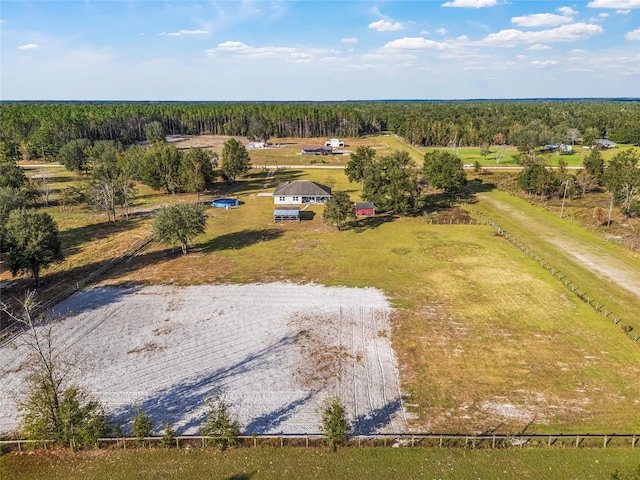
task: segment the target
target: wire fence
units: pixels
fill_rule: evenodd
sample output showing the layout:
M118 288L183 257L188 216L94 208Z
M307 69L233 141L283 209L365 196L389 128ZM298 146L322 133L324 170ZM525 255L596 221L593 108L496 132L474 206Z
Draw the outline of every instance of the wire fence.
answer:
M623 331L629 338L635 342L640 342L640 334L634 331L633 327L625 323L622 319L617 316L602 303L590 297L588 293L577 285L560 270L546 261L543 257L525 245L481 212L472 207L468 207L473 213L483 220L484 224L491 226L494 230L527 255L534 260L543 268L548 271L555 277L561 281L569 290L581 300L589 305L597 312L602 314L605 318L609 319Z
M640 446L640 434L459 434L449 434L445 433L429 434L378 434L349 436L342 446L355 448L362 447L488 449L532 448L635 448ZM104 449L176 448L180 449L205 448L215 445L218 438L214 437L190 435L174 436L168 440L163 436L133 437L111 437L98 439L94 447ZM238 448L272 447L277 448L291 447L298 448L323 448L327 446L327 438L319 434L303 435L248 435L235 437L234 442ZM6 440L0 442L0 452L5 453L33 449L48 449L56 444L52 440Z

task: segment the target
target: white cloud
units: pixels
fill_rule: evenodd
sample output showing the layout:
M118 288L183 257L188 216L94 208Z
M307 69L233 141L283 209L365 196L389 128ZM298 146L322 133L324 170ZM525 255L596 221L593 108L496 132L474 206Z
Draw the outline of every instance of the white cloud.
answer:
M350 44L353 43L358 43L358 38L352 37L347 37L349 38L344 38L340 40L340 43Z
M6 22L4 19L0 19L0 24L1 24Z
M556 26L571 23L572 19L570 17L546 13L540 14L533 14L511 18L511 22L523 27L531 27Z
M383 20L379 20L368 25L369 28L380 32L389 31L396 31L401 30L405 27L400 23L394 23L387 21Z
M394 40L386 44L382 49L389 50L442 50L446 48L448 44L425 39L421 37L405 37L405 38Z
M625 39L631 41L640 41L640 28L634 30L629 32L625 34Z
M422 35L430 35L430 32L426 30L421 31L419 32L421 36Z
M208 35L209 33L208 31L200 30L199 29L195 30L187 30L183 29L177 32L164 33L158 34L162 36L164 35L169 36L174 36L195 35Z
M575 54L584 53L588 51L584 49L583 49L573 49L568 52L571 54Z
M626 15L630 14L631 12L631 10L627 9L617 9L615 13L617 14Z
M582 40L603 32L603 27L596 25L581 23L576 24L564 25L557 28L545 30L524 32L516 29L508 29L489 35L476 43L479 45L502 47L512 47L522 43L535 43L568 42Z
M441 35L445 35L447 32L448 31L444 28L440 28L436 30L437 33Z
M539 67L546 67L553 66L558 64L558 62L553 60L546 60L542 61L538 60L533 60L535 61L530 62L531 65Z
M587 7L592 8L602 8L623 9L627 9L640 8L640 0L593 0L587 4Z
M567 16L574 16L578 14L579 12L570 7L566 6L565 6L557 9L557 11Z
M21 45L16 48L19 50L29 50L38 49L39 47L39 45L34 43L28 43L30 44Z
M452 0L442 4L441 6L446 7L471 8L477 8L492 7L498 5L498 0Z
M254 47L238 41L226 41L220 44L215 48L205 50L206 56L215 56L221 53L233 54L251 59L266 59L281 60L290 63L297 63L310 62L314 60L321 59L327 56L340 53L339 51L326 49L315 49L303 50L292 47L275 47L271 46L265 47Z
M541 44L536 44L526 49L529 50L539 50L537 51L544 50L550 50L554 49L550 46Z

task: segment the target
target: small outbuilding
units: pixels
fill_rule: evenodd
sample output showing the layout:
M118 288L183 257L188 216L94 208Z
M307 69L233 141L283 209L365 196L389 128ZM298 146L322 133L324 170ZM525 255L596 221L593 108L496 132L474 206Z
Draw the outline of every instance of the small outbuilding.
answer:
M307 146L302 147L301 152L303 155L329 155L333 153L333 150L331 146Z
M275 209L273 214L274 218L274 223L294 222L297 223L300 221L300 209L296 207L280 207Z
M368 202L357 202L354 204L355 214L358 217L370 217L375 215L375 207L374 203Z

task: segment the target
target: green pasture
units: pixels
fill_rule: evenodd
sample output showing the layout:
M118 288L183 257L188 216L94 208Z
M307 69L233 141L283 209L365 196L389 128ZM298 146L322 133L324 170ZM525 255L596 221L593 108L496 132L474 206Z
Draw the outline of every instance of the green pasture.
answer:
M74 454L11 454L0 457L0 478L9 480L22 478L51 480L146 479L152 478L261 480L290 478L301 479L356 479L369 478L394 480L399 479L433 478L458 480L473 479L528 479L532 480L597 479L609 479L616 472L629 479L640 463L640 449L551 449L473 450L365 448L353 448L340 449L334 454L322 449L286 448L252 449L233 449L222 452L213 449L100 451Z
M443 150L455 153L457 150L457 154L464 164L475 164L477 161L482 167L513 166L520 166L516 159L519 152L515 146L504 146L504 156L497 162L497 156L498 146L492 146L488 155L482 157L480 147L461 147L457 149L452 148L430 148L420 149L423 151ZM558 166L561 159L570 167L582 167L585 156L589 153L589 150L583 148L579 144L574 147L574 154L568 155L561 155L558 153L540 153L538 157L546 159L549 165L554 166ZM631 149L638 148L630 145L619 145L618 147L611 149L604 150L601 152L604 159L608 161L619 152Z

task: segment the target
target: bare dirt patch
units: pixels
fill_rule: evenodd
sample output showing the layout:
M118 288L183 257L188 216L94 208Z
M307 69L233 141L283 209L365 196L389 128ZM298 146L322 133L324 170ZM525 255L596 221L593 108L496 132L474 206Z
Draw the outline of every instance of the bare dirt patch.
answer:
M223 392L246 433L317 434L322 404L326 397L337 395L345 402L355 432L362 433L406 430L396 358L390 344L389 307L387 300L378 290L273 283L267 284L178 287L158 286L139 288L100 287L77 293L58 307L58 311L71 311L72 315L58 323L54 333L60 347L74 363L73 379L103 402L112 416L127 429L136 407L142 407L152 419L159 434L164 422L170 422L179 434L197 434L206 413L205 400L218 392ZM28 351L18 337L15 348L0 349L0 362L5 368L0 381L0 434L16 429L19 420L17 404L23 397L27 372L16 368L28 358Z

